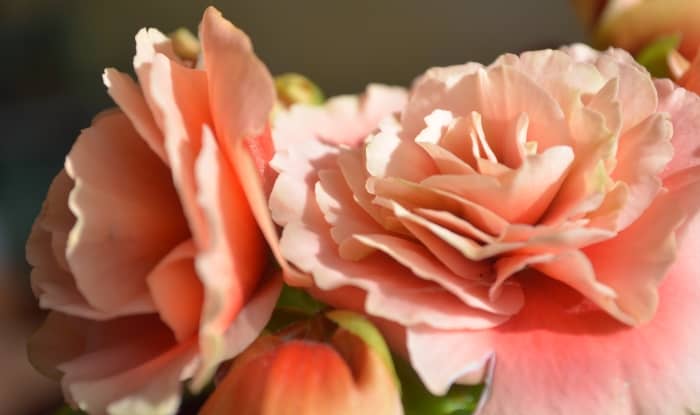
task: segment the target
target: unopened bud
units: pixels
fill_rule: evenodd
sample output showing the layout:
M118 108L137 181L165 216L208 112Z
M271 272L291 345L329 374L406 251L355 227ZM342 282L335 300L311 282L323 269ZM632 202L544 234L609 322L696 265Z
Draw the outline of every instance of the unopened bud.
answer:
M183 27L176 30L169 35L172 42L173 50L177 56L184 60L196 62L201 49L200 42L196 36L186 28Z
M320 88L306 77L296 73L288 73L275 77L275 84L279 102L284 107L289 107L295 104L320 105L324 102L324 96Z

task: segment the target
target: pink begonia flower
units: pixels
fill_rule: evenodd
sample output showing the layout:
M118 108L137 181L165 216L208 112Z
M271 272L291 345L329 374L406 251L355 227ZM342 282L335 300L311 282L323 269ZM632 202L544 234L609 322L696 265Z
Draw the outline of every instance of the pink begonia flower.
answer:
M280 173L270 200L273 217L282 227L282 255L313 278L312 293L332 305L362 311L376 319L395 349L406 356L432 394L444 394L453 383L487 383L479 414L682 414L700 410L700 274L696 254L700 245L700 221L696 219L700 195L700 97L666 81L656 81L625 52L613 49L602 54L580 44L560 51L548 50L501 56L489 67L474 63L430 70L416 81L400 116L387 118L366 140L348 141L344 135L300 136L292 121L276 124L273 140L297 143L276 153L272 163Z
M700 46L700 2L696 0L572 0L575 7L587 26L591 29L597 43L601 46L614 46L636 53L659 38L674 35L681 35L680 52L690 60L695 57Z
M271 184L272 172L266 163L273 153L268 119L275 100L274 84L269 72L254 54L248 37L223 18L215 8L208 8L200 25L203 67L193 68L175 56L170 40L154 28L137 33L134 63L138 84L127 75L110 68L105 71L104 82L119 108L103 112L79 137L66 160L65 167L54 180L27 244L28 262L33 266L32 285L41 307L52 311L29 345L31 361L45 373L60 379L67 401L93 414L173 414L179 407L181 382L192 377L194 390L203 386L220 362L233 356L253 342L269 319L281 286L281 278L267 272L269 251L255 217L259 218L264 231L273 230L263 195L265 180Z

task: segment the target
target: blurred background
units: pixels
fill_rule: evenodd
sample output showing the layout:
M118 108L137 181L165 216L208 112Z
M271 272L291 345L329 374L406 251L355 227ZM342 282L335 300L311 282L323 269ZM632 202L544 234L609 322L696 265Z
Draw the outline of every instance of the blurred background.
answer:
M341 1L315 0L213 0L0 0L0 123L2 134L0 138L0 369L0 415L48 415L61 403L58 386L36 374L26 361L25 341L43 317L36 308L29 287L29 270L24 258L24 243L51 179L59 170L75 138L97 112L111 105L100 78L105 66L131 72L135 32L146 25L167 33L183 25L196 33L197 24L206 5L213 4L253 39L257 53L274 74L293 71L309 76L329 95L362 91L368 82L407 85L427 67L477 61L488 63L501 53L553 47L586 39L568 0L363 0Z

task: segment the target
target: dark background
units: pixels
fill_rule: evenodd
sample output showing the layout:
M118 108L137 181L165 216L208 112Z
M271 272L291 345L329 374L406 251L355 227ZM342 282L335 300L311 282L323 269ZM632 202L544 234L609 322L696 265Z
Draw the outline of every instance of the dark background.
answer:
M303 73L320 85L327 95L359 92L371 81L409 86L412 79L429 67L476 61L488 63L501 53L551 47L586 39L567 0L227 0L217 1L189 0L0 0L0 193L0 368L6 369L0 375L0 415L38 414L57 400L57 388L34 374L25 362L24 345L27 334L36 327L39 318L29 291L27 266L24 260L23 245L50 181L62 166L63 158L81 129L89 126L92 115L111 105L100 78L103 68L112 66L131 73L135 33L143 26L155 27L166 33L184 25L196 33L197 24L206 5L213 4L251 37L258 54L274 74L292 71Z

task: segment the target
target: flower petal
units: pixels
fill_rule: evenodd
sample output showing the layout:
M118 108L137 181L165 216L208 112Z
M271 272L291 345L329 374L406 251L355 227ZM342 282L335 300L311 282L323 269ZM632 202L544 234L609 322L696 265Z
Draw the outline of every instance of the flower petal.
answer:
M163 321L172 329L177 340L183 342L196 335L198 330L203 301L203 289L195 271L194 262L196 248L193 240L188 240L175 247L170 253L166 255L147 277L147 281L153 301Z
M68 237L67 258L79 289L89 303L99 310L107 312L114 311L142 297L148 297L145 277L165 254L181 241L187 238L188 232L179 202L166 167L138 135L125 115L118 111L100 115L91 127L82 133L66 160L66 171L75 181L69 204L78 221Z
M234 171L227 162L210 129L205 126L202 133L202 149L195 165L196 184L198 189L197 200L205 217L209 238L206 244L201 244L195 260L195 268L204 288L204 300L199 335L205 365L215 365L224 358L220 354L225 352L218 346L221 342L221 337L250 297L260 279L263 275L266 264L266 246L249 206L242 187Z

